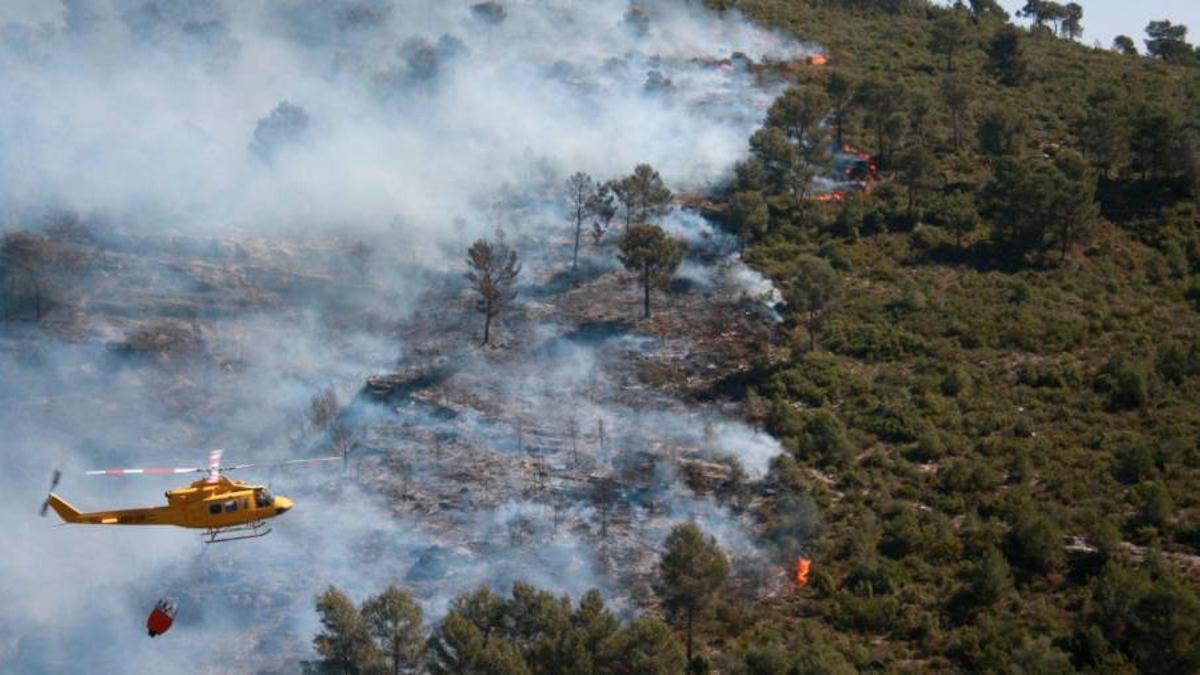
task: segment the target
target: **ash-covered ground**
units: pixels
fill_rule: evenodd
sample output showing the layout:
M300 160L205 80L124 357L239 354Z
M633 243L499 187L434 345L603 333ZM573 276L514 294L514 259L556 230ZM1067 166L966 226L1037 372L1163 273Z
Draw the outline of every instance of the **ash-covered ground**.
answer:
M201 640L225 644L215 671L271 668L305 657L315 625L311 597L331 582L360 596L398 580L437 618L453 596L484 583L503 590L518 578L575 596L597 586L623 611L654 606L649 586L661 543L672 524L693 519L721 541L754 594L780 570L759 548L754 513L760 478L779 447L773 439L739 421L741 411L722 389L758 360L769 359L778 330L768 288L732 255L733 240L690 213L669 215L668 228L694 237L685 267L695 274L654 295L655 316L644 321L637 279L615 266L615 241L586 250L574 282L568 264L570 231L557 222L512 243L528 254L517 301L496 325L493 346L479 346L482 323L460 269L410 269L425 290L410 298L345 265L346 246L164 240L46 241L62 257L80 260L57 284L72 295L35 324L13 322L3 330L4 428L22 443L7 445L21 483L7 515L14 534L28 544L7 561L13 611L5 613L6 658L58 671L83 654L118 671L169 664ZM84 478L81 471L99 466L196 465L207 447L223 447L234 462L309 457L345 451L346 462L251 475L299 503L265 539L205 547L193 531L59 526L33 516L51 466L68 473L60 492L82 509L155 504L180 478ZM162 644L137 641L147 609L161 594L182 598L179 625ZM332 389L341 402L333 429L314 428L307 416L312 397ZM58 641L28 630L34 624L48 635L70 635L76 648L55 654ZM371 309L393 303L405 311L388 317ZM380 259L373 264L405 267L409 262Z
M452 596L485 583L505 590L516 578L574 596L596 586L623 611L654 607L648 585L662 540L673 523L694 519L730 551L748 594L769 590L781 567L761 547L754 513L762 475L779 445L745 423L733 397L740 374L777 349L772 287L734 257L735 243L694 212L678 208L662 223L689 251L668 292L655 292L653 319L640 320L640 290L615 259L619 224L598 247L586 243L579 276L569 275L571 235L561 184L576 169L608 180L648 160L674 190L700 194L721 185L781 83L770 66L799 60L805 48L729 14L715 15L681 2L508 3L504 21L485 20L467 4L402 2L148 3L114 1L14 8L2 16L0 125L0 235L18 238L21 267L6 258L6 305L0 328L0 440L4 462L1 521L12 542L0 565L0 670L16 672L290 671L312 655L313 596L332 583L359 599L393 581L403 584L436 620ZM345 463L247 474L298 503L264 539L206 547L188 530L59 526L36 515L52 467L65 471L58 492L81 509L152 505L180 482L165 478L85 478L86 468L197 465L214 446L232 463L309 457L347 450ZM463 275L466 247L501 227L524 263L516 303L496 324L494 346L479 347L482 325ZM154 602L165 594L181 599L178 623L168 635L150 641L141 626ZM329 389L340 401L334 430L313 427L306 414L313 397Z

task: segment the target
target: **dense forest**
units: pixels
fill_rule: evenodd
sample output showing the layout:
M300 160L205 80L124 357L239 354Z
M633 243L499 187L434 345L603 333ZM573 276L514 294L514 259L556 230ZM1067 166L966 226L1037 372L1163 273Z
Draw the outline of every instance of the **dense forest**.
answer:
M883 178L869 195L849 195L833 208L815 208L770 182L778 157L753 147L732 196L761 194L771 216L746 254L788 290L797 331L789 363L764 363L747 393L758 418L794 452L773 468L785 489L815 496L825 515L815 558L823 564L811 596L796 607L762 609L754 624L774 628L795 620L854 648L840 652L858 669L896 666L991 671L1191 672L1200 666L1196 581L1198 428L1200 257L1196 209L1200 80L1193 47L1158 21L1147 27L1147 56L1137 56L1127 38L1108 51L1085 47L1037 13L1057 3L1029 3L1032 29L1014 28L993 2L943 9L916 3L748 3L742 6L755 19L821 38L832 52L831 66L796 83L795 99L842 124L847 139L874 152ZM733 638L750 672L788 672L749 665L763 647L744 637ZM835 279L838 293L811 294L812 279ZM793 117L779 101L779 119Z

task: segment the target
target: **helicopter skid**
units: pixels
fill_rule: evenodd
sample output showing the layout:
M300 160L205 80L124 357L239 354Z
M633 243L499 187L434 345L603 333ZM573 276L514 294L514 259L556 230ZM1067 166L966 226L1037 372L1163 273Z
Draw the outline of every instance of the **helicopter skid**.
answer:
M265 522L260 520L244 525L211 529L205 531L202 536L206 544L257 538L265 536L273 531Z

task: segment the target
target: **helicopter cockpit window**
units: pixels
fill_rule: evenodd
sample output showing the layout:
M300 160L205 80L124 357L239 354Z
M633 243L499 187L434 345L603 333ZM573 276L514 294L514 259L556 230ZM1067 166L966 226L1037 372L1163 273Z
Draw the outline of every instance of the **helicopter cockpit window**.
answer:
M221 512L221 504L216 502L209 505L209 513L213 515L219 515Z
M232 512L237 510L237 500L228 500L223 503L223 508L225 512Z
M259 508L264 508L269 507L272 503L272 497L267 489L257 490L255 496L256 506Z

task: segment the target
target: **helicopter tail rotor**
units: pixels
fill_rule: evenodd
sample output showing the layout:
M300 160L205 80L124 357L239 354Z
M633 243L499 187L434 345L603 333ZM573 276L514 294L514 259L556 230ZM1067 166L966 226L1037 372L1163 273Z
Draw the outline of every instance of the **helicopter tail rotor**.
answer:
M61 470L55 469L53 472L51 482L47 493L52 493L61 480L62 474ZM39 514L41 517L45 517L50 506L50 500L49 495L40 507Z

